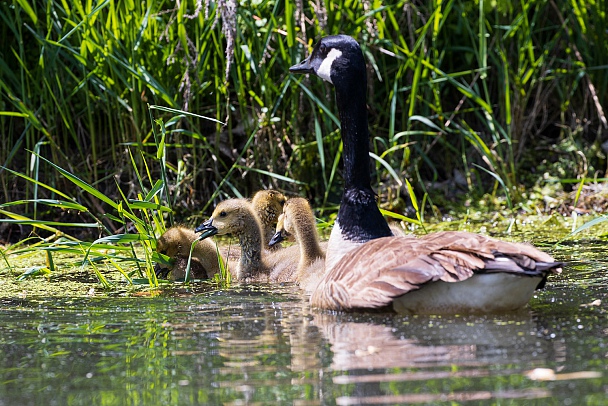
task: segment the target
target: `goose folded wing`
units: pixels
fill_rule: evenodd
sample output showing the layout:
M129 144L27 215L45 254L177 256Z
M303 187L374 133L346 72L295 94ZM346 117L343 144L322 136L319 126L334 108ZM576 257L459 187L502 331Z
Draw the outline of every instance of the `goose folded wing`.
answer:
M548 254L539 250L527 243L518 243L502 241L487 236L465 232L439 232L419 238L430 243L429 249L435 250L438 248L443 250L458 251L468 254L474 253L476 256L484 259L485 265L481 266L485 272L502 272L519 273L531 276L541 276L548 271L552 273L560 273L563 263L557 262Z
M455 282L468 279L476 269L484 266L484 261L476 256L458 251L443 250L439 247L413 237L388 237L370 241L350 253L330 272L324 278L311 299L313 305L329 309L344 310L359 308L378 308L390 305L392 299L417 289L427 283L440 280L448 282Z
M468 252L475 252L478 256L492 257L498 253L505 255L526 257L533 261L553 263L554 259L548 254L527 243L519 243L503 241L487 236L473 233L458 231L445 231L426 235L419 237L419 240L428 242L433 249L440 247L446 249Z
M548 270L558 272L560 263L550 262L552 258L529 245L503 242L486 237L468 233L456 233L455 239L449 234L436 233L433 238L395 237L381 238L368 242L350 253L331 271L324 278L311 299L312 304L321 307L338 310L347 310L359 308L378 308L389 306L393 299L420 288L424 284L437 281L452 282L462 282L476 273L497 272L505 272L530 276L546 276Z

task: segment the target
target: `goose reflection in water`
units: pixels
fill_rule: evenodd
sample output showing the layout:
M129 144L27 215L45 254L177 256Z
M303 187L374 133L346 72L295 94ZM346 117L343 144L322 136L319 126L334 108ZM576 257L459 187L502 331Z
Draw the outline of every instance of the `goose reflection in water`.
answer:
M228 292L217 292L209 297L218 303L217 308L206 304L197 309L188 308L189 321L183 324L171 323L174 338L189 340L195 330L198 337L215 337L209 344L188 355L196 358L206 379L222 393L236 393L245 404L259 401L270 387L280 393L306 393L306 404L419 403L450 401L490 400L519 398L532 399L552 396L549 390L543 389L523 376L524 370L565 364L566 349L564 341L551 338L547 328L540 323L530 310L496 316L404 316L375 313L357 314L320 312L309 307L306 295L294 293L293 284L274 288L270 295L267 286L249 285L241 290L232 289Z
M513 365L527 364L532 368L544 365L549 353L565 352L564 345L555 344L540 337L534 320L528 311L522 311L515 315L487 317L452 317L445 319L428 317L412 318L378 317L369 322L370 317L362 317L365 321L360 321L353 315L323 313L311 314L300 331L291 326L292 366L293 370L309 370L312 365L323 365L323 360L313 356L312 348L319 348L317 344L311 345L311 338L321 338L330 344L332 380L333 385L345 385L345 391L349 390L350 394L336 399L337 404L400 403L422 403L436 401L460 401L493 399L540 398L552 396L548 390L535 388L499 391L473 390L477 379L502 377L506 380L513 375L520 379L521 370L513 369ZM416 393L407 393L407 382L426 381L430 393L420 393L420 388L416 385ZM381 385L390 382L396 384L390 392ZM391 393L398 387L406 390L399 390L397 395ZM481 389L488 386L477 384Z

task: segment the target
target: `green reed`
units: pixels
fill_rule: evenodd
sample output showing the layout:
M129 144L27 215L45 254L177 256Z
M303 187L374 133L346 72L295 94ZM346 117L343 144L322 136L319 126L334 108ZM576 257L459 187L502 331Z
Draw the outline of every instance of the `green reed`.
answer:
M119 268L127 256L138 266L137 275L155 284L151 260L155 239L175 217L194 223L221 198L252 195L256 189L272 187L310 198L324 217L334 215L341 192L340 171L341 143L333 91L328 84L288 74L288 67L304 58L319 37L343 32L360 40L368 65L368 98L374 181L384 212L419 225L444 194L435 186L445 181L464 196L476 199L487 193L503 196L510 206L517 207L522 182L529 186L540 179L540 174L529 175L540 160L555 160L571 152L552 148L566 138L585 159L586 167L568 172L568 177L584 179L586 174L604 170L605 160L601 146L607 126L604 109L608 104L608 40L605 0L574 4L566 1L497 2L456 0L441 2L304 2L301 11L296 2L259 1L235 4L225 0L213 4L196 1L139 3L102 1L79 3L17 0L0 4L0 90L0 186L0 222L32 225L42 236L38 246L58 243L94 264L110 246L121 247L111 259ZM98 240L88 244L67 229L94 229ZM144 245L146 256L136 260L131 251ZM127 240L103 240L114 235L124 235ZM456 188L457 173L464 179ZM414 209L405 217L406 205Z
M146 7L130 2L115 4L108 1L74 5L52 1L39 4L17 1L0 11L6 26L1 62L3 99L2 126L8 136L0 158L6 167L24 170L25 151L44 140L51 162L68 163L89 183L102 182L113 189L110 177L122 167L129 182L134 177L124 145L147 149L151 128L147 112L147 103L176 108L228 122L226 126L178 119L171 161L184 151L191 156L186 175L199 195L185 202L190 211L213 196L220 182L226 188L219 193L248 195L257 188L271 186L304 193L324 206L339 192L332 163L339 150L334 102L329 87L317 81L294 80L286 70L308 52L302 44L310 45L322 34L349 33L361 41L370 67L370 114L375 152L424 193L424 182L451 178L453 169L464 172L470 192L485 193L494 179L471 165L475 162L502 179L505 194L516 193L519 157L545 132L559 128L579 129L567 116L596 118L596 129L606 118L601 108L607 84L605 52L593 52L592 43L605 48L606 24L601 1L571 10L570 3L536 1L523 4L451 1L419 6L403 0L394 4L328 2L317 8L298 9L296 4L265 1L237 7L235 16L226 11L216 24L218 8L195 2L157 2ZM251 147L226 182L225 177L244 145ZM391 176L381 166L377 166L377 183ZM5 201L16 199L14 191L4 188ZM441 155L448 161L439 169L436 163ZM284 185L285 178L280 175L303 182ZM28 194L33 192L31 185L24 184ZM3 180L13 178L3 171ZM481 185L473 177L485 178ZM233 32L224 29L234 23Z

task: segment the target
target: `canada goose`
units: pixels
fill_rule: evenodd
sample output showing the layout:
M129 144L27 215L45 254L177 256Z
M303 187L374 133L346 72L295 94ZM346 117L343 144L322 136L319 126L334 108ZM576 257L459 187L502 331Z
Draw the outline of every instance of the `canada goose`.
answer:
M288 199L283 208L283 212L280 216L277 225L276 233L270 241L271 246L283 240L297 242L300 254L297 269L296 280L302 288L309 292L312 291L311 287L316 287L323 272L324 268L325 252L320 245L314 216L307 199L298 197Z
M525 306L536 288L543 286L549 273L559 273L561 264L548 255L526 244L510 243L471 233L457 232L436 233L421 238L409 237L394 237L376 205L375 195L370 185L369 160L369 136L366 107L366 70L363 55L358 43L350 36L339 35L322 38L307 59L289 69L294 73L312 73L334 85L341 124L341 134L343 142L343 158L344 190L338 215L329 240L324 278L311 297L312 305L320 308L344 310L391 307L398 311L417 313L490 312L513 310Z
M296 247L290 247L272 252L263 249L262 242L263 233L261 223L251 203L245 199L230 199L221 202L217 205L209 219L196 228L195 233L203 232L199 238L204 239L213 235L219 235L232 234L239 238L241 249L241 257L236 270L236 280L247 282L294 282L299 252Z
M263 230L263 247L269 247L269 243L275 233L278 217L282 213L284 205L287 199L283 194L275 190L259 190L254 196L251 201L255 211L261 222ZM271 249L276 249L281 246L275 244Z
M155 271L158 277L169 277L173 280L181 279L185 278L185 272L192 242L198 239L198 235L188 228L181 226L175 226L166 230L157 241L157 252L169 256L173 261L173 265L168 267L164 268L157 264ZM198 241L192 253L191 266L191 275L192 279L204 279L211 278L220 271L216 248L215 244L209 240Z

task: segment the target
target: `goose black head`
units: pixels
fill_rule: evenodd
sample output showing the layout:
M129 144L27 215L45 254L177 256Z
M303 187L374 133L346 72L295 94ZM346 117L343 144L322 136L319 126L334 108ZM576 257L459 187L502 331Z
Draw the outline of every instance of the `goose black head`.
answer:
M342 83L348 84L354 80L366 82L366 76L365 63L361 49L358 43L352 37L345 35L323 37L316 45L309 57L300 63L293 66L288 70L293 73L312 73L337 86Z

